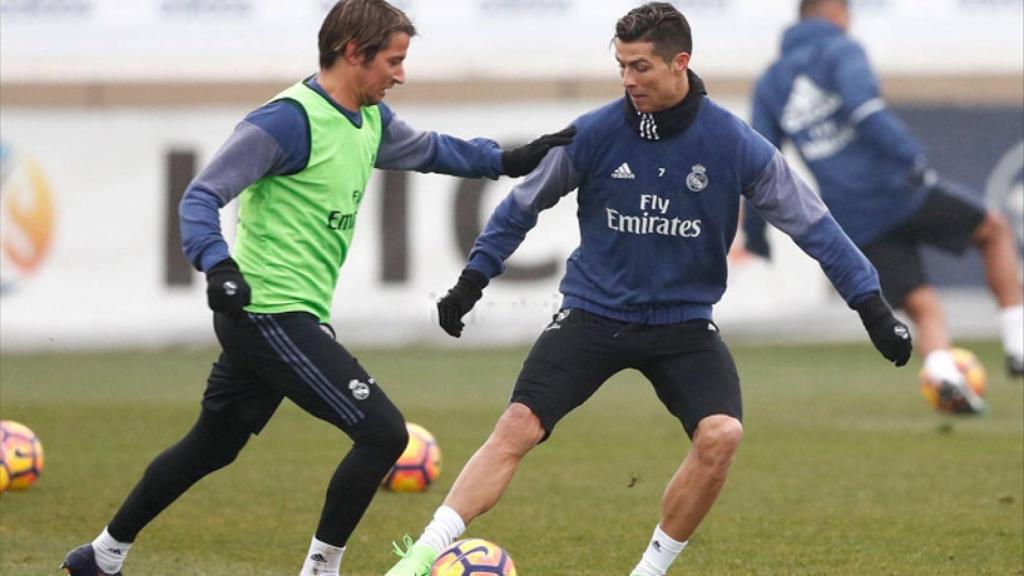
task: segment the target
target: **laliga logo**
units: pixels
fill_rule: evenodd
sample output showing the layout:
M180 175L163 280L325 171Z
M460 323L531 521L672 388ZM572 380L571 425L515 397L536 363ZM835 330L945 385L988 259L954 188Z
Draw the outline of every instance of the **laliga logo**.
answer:
M1004 155L997 164L989 178L986 187L985 194L989 207L1001 213L1009 220L1016 239L1019 250L1024 254L1024 140L1015 146Z
M16 155L10 146L0 142L0 225L0 294L9 292L17 282L37 271L47 255L52 242L55 217L53 194L41 168L30 158Z

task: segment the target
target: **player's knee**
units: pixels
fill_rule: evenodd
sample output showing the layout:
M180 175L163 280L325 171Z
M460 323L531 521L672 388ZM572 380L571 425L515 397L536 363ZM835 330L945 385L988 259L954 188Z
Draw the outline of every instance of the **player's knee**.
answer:
M381 449L391 461L397 461L407 446L409 441L409 434L403 418L399 423L389 426L381 442Z
M741 422L737 419L730 416L720 415L714 415L703 419L698 426L694 441L694 446L700 459L703 464L719 467L729 465L742 439L743 429Z
M251 435L249 431L231 416L209 411L203 411L196 425L189 434L188 441L198 448L196 455L196 467L206 473L212 472L233 463Z
M227 466L235 460L240 452L240 449L229 445L218 445L203 451L199 459L198 468L206 472L211 472Z
M381 458L390 460L392 463L397 460L407 446L409 439L409 434L405 424L404 418L397 414L393 417L378 419L372 428L361 433L352 434L358 444L372 449L379 454Z
M529 407L519 403L513 403L506 410L499 420L488 442L496 448L514 455L522 456L538 443L544 437L544 429L539 419Z

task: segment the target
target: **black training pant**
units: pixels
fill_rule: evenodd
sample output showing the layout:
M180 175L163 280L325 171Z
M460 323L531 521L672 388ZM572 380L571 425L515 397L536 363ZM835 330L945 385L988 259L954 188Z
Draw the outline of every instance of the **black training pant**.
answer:
M237 320L215 313L215 330L224 351L211 370L198 421L182 440L155 458L107 528L119 541L132 542L140 530L203 476L232 462L252 434L259 433L285 396L307 412L342 429L355 443L330 480L316 538L334 546L344 546L372 499L380 483L405 448L408 438L402 415L360 365L334 338L332 330L308 313L248 314Z

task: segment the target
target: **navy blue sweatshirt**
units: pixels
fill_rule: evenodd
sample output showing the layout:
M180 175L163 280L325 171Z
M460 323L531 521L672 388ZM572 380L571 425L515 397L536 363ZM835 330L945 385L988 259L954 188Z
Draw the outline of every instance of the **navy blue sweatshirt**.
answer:
M737 229L740 198L745 197L819 263L842 297L852 306L879 289L877 273L833 219L818 196L791 171L778 150L739 119L694 89L703 85L691 83L691 118L674 134L659 122L658 115L638 114L625 97L576 119L577 135L572 145L551 150L542 163L497 206L471 253L468 266L492 278L503 272L505 263L537 221L538 213L576 189L581 244L569 257L560 288L565 308L580 308L599 315L634 323L665 324L695 319L711 319L712 309L727 288L727 254Z

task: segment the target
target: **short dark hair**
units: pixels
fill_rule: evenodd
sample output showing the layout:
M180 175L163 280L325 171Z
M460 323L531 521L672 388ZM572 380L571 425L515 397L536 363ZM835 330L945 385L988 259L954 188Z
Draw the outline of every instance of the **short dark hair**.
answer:
M831 2L841 2L844 6L848 6L848 0L801 0L799 7L799 16L802 18L810 16L814 14L814 12L824 4Z
M615 38L624 42L651 42L654 46L654 52L668 62L681 52L692 53L692 37L690 27L685 17L674 6L666 2L649 2L630 11L617 22Z
M397 33L405 33L411 37L416 35L416 29L407 15L399 9L382 0L341 0L335 4L325 18L319 32L319 61L321 69L330 68L340 56L344 55L345 49L349 42L355 42L358 52L366 62L371 60L390 43L392 36Z

